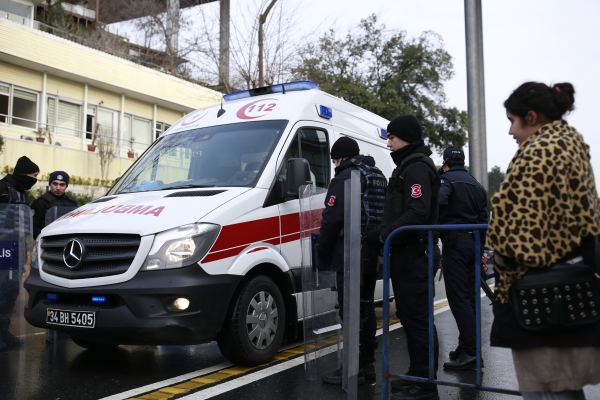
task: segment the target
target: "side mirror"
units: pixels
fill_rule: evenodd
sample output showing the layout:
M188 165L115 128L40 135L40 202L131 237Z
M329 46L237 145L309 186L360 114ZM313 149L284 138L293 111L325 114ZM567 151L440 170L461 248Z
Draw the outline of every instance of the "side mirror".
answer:
M295 199L299 198L298 190L300 186L307 185L312 183L311 179L309 163L305 158L292 158L288 160L286 176L286 181L285 200Z

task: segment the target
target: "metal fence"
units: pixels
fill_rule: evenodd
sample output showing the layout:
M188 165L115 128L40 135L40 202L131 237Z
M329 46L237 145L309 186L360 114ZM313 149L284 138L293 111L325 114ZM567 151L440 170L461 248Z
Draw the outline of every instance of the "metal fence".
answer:
M449 224L447 225L435 225L407 226L396 229L389 236L384 245L383 305L382 366L382 399L388 399L390 377L395 377L409 381L472 389L521 396L520 391L486 386L482 385L481 356L481 280L480 259L481 255L480 232L488 229L488 224ZM472 384L460 382L445 381L434 379L433 327L434 323L433 303L434 293L433 270L434 257L433 246L433 232L449 232L451 231L463 231L474 232L475 238L475 283L476 331L476 383ZM429 339L429 377L425 378L405 375L394 375L389 373L389 317L390 253L392 242L397 235L411 232L428 232L428 295L429 323L428 329Z

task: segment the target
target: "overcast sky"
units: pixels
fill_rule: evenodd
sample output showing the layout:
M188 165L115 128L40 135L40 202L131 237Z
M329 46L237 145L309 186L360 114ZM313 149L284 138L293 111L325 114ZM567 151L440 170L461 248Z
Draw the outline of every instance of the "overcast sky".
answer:
M600 136L594 127L594 116L600 111L596 107L600 106L600 80L598 76L598 64L600 60L600 22L600 0L576 0L568 2L556 0L514 0L484 1L482 5L483 25L488 162L488 170L497 165L505 171L518 146L508 133L509 124L502 104L513 90L523 82L534 80L546 83L571 82L575 87L575 111L565 118L583 135L590 146L597 185L600 181ZM453 57L455 77L445 85L449 104L467 110L467 88L464 11L464 1L460 0L367 0L302 0L301 12L309 18L304 18L306 34L310 33L313 26L322 21L321 29L332 27L340 31L356 25L361 19L375 12L388 29L404 29L412 36L418 36L422 31L430 30L440 34L444 38L445 48Z
M600 184L600 137L593 126L593 116L600 112L595 107L600 104L600 79L596 76L600 59L600 22L600 0L576 0L568 2L561 0L482 0L483 23L488 163L488 171L497 164L504 172L517 148L517 144L508 133L509 124L502 104L511 92L523 82L534 80L547 83L571 82L575 88L576 110L565 119L580 131L591 148L592 162L596 175L596 182ZM449 104L467 111L467 96L464 9L464 0L279 0L278 5L297 10L296 24L298 37L317 39L320 32L333 28L341 35L357 25L361 19L375 13L388 30L406 30L412 38L427 30L434 31L442 36L446 49L453 58L455 77L444 85ZM239 11L246 0L231 0L232 15ZM218 3L210 3L203 6L218 11Z
M547 83L571 82L575 88L576 110L565 118L581 133L590 146L597 185L600 181L600 136L593 125L593 116L600 112L596 107L600 106L600 80L598 76L600 57L600 1L592 0L561 1L557 0L514 0L484 1L482 5L483 24L488 162L488 170L497 164L504 171L518 147L508 132L509 125L502 104L511 92L523 82L534 80ZM388 29L403 29L414 37L427 30L434 31L443 37L446 49L453 57L455 77L445 85L449 104L467 111L467 97L464 6L463 0L325 0L301 0L304 28L308 34L318 23L320 30L332 27L342 32L355 25L363 18L375 12Z

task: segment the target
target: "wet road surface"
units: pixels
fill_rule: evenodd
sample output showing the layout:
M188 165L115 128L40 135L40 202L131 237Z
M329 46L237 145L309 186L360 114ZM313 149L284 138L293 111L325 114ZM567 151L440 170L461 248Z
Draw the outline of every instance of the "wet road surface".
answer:
M211 398L222 400L267 399L346 399L346 393L339 387L326 384L318 380L306 381L301 355L301 342L287 344L289 354L281 361L243 373L231 367L220 353L216 343L193 346L119 346L115 351L97 352L82 349L68 339L52 344L46 343L44 335L37 335L32 347L25 350L0 353L0 399L17 399L45 400L50 399L76 399L80 400L108 398L116 400L129 398L144 399L158 399L181 398L189 400ZM516 380L510 350L489 347L489 331L492 319L491 307L486 299L482 297L482 331L484 364L483 385L517 389ZM475 371L445 372L441 366L447 359L448 352L456 347L458 333L451 313L444 307L437 311L436 320L440 342L440 368L437 378L442 380L475 382ZM390 372L403 374L408 368L404 330L400 328L390 332ZM520 397L443 386L439 386L440 399L507 399ZM378 353L376 366L377 382L358 387L359 399L381 399L381 357ZM600 399L600 385L585 388L587 399ZM327 356L334 363L336 355L332 353ZM221 378L217 380L203 379L204 376ZM225 368L231 375L218 373ZM177 389L184 387L198 389L186 390Z

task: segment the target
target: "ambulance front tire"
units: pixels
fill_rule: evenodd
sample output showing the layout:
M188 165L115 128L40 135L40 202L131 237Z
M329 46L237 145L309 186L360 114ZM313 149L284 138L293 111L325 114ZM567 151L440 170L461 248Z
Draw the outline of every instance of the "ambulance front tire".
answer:
M232 363L244 366L256 366L271 361L279 349L283 339L285 327L285 305L280 290L272 279L264 275L259 275L251 279L245 284L230 308L226 320L217 340L221 353Z
M71 337L74 343L83 348L91 350L98 351L110 350L115 348L119 345L117 344L104 343L94 342L74 337Z

